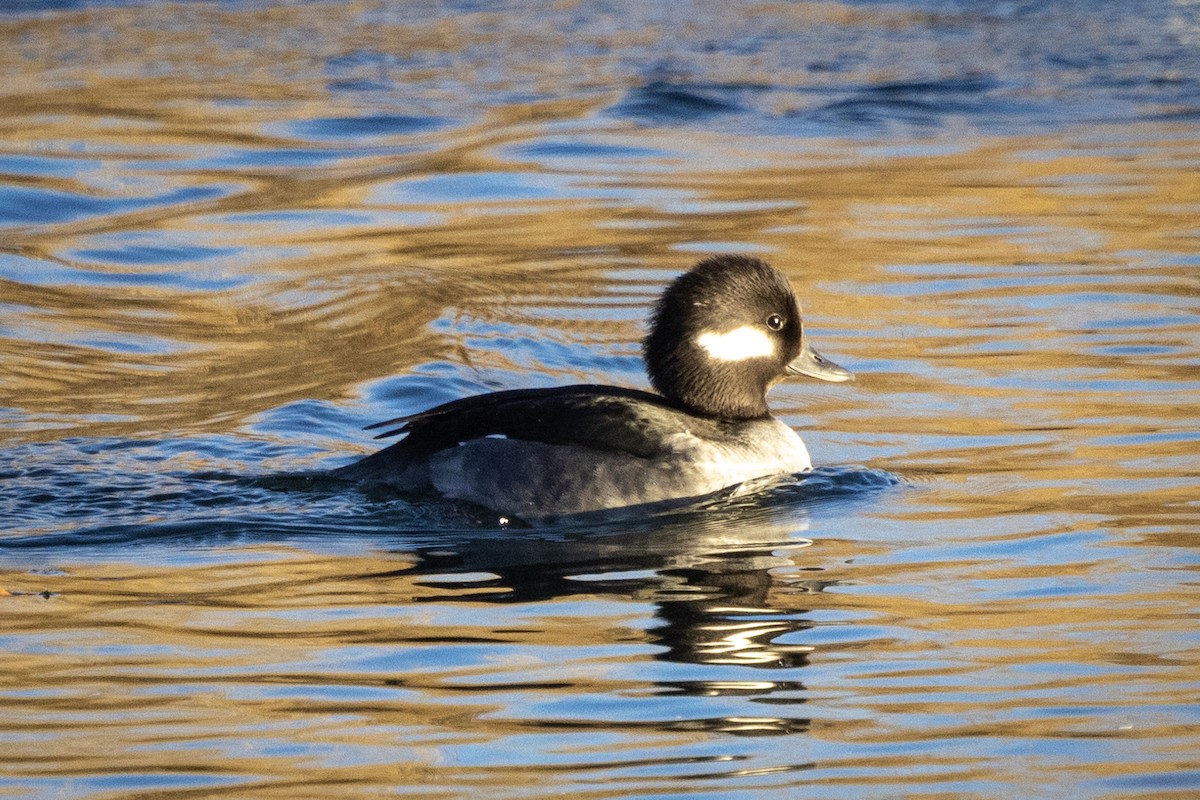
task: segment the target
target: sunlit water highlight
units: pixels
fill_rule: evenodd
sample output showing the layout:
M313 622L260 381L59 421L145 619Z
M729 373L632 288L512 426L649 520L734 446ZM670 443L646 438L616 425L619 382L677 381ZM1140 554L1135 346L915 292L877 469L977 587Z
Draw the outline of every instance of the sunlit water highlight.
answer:
M613 797L1194 797L1200 790L1197 540L1200 518L1200 5L1193 3L592 4L495 7L377 2L151 3L28 0L0 10L0 580L0 713L0 795L40 797ZM858 373L855 385L781 384L772 407L807 440L818 470L759 492L638 519L580 520L531 531L478 511L285 476L343 464L376 448L361 426L479 391L586 381L644 387L638 344L647 307L666 281L706 253L751 252L780 266L799 288L817 347Z

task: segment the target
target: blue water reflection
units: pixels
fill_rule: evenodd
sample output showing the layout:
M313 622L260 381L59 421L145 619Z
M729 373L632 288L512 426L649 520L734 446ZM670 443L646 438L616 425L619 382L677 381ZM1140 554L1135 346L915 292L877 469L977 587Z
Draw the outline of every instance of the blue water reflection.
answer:
M19 0L0 7L0 645L5 653L0 793L35 796L436 797L1186 797L1200 787L1186 754L1197 751L1197 422L1200 3L601 3L189 2L176 7L136 0ZM860 377L837 387L788 380L771 390L772 410L803 435L819 468L747 494L527 528L500 513L320 480L319 473L376 449L363 425L483 391L584 382L646 387L638 341L661 286L705 253L760 253L794 280L814 343Z

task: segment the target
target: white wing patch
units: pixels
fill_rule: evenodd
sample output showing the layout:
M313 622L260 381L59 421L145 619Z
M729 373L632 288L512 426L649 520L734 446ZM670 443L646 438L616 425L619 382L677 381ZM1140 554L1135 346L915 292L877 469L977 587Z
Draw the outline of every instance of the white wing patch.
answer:
M710 331L702 333L696 340L697 344L715 358L722 361L739 361L755 358L775 356L775 345L768 335L760 328L752 326L744 326L721 333Z

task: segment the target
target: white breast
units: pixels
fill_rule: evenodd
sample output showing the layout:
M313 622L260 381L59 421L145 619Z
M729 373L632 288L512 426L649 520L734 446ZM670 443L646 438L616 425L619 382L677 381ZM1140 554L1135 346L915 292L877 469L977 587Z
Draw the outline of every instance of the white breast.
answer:
M773 418L744 423L735 435L724 441L712 441L685 434L677 435L672 448L678 455L676 462L689 464L698 477L703 476L704 482L714 486L713 492L754 478L781 474L811 471L811 460L805 444L789 426Z

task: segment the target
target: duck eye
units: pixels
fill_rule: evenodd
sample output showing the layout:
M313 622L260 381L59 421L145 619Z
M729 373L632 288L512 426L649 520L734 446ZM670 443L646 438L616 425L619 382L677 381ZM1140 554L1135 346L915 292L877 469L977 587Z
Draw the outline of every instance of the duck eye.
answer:
M785 320L780 314L772 314L767 317L766 322L767 327L774 331L779 331L785 326Z

